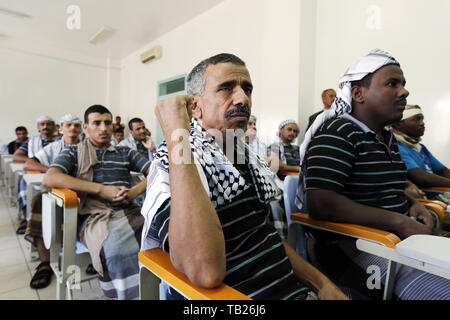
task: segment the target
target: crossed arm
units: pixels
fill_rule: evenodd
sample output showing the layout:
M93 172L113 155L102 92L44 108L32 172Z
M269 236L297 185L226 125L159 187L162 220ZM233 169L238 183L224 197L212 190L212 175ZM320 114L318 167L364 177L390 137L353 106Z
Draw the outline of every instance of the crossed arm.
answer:
M125 205L129 203L140 194L146 190L147 179L144 180L130 189L123 187L103 185L99 183L84 180L73 177L62 172L59 168L51 167L44 176L43 183L44 186L50 188L56 187L57 188L69 188L75 191L85 192L90 194L97 195L117 206L121 205ZM146 173L148 175L148 169Z
M16 162L25 162L29 160L29 159L26 155L26 154L23 150L19 149L17 149L14 153L13 157L13 161Z
M27 160L24 165L24 169L28 171L37 171L45 173L48 169L48 167L42 164L35 159L33 158L31 158Z

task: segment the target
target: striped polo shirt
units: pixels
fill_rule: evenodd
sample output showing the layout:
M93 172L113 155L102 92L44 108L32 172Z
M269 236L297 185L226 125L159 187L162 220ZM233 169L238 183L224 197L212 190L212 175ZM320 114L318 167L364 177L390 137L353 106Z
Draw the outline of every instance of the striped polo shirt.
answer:
M150 161L135 151L127 147L115 147L111 146L105 150L95 148L98 162L93 168L94 172L93 182L100 183L104 185L131 187L131 178L130 171L139 172L145 174L150 167ZM77 149L77 145L70 145L63 150L53 162L50 167L54 167L60 169L64 173L75 177L77 173L78 162Z
M409 204L404 192L407 172L406 167L401 158L396 139L390 131L382 130L384 142L378 138L375 132L349 114L344 114L341 118L331 119L322 125L308 148L307 161L306 190L324 189L334 191L347 197L361 204L406 214L409 208Z
M224 232L226 251L226 274L224 283L249 296L254 299L282 300L293 299L305 299L310 289L298 281L294 274L289 260L280 237L274 227L266 223L266 217L268 213L267 207L259 201L255 189L253 185L234 199L232 203L215 208ZM164 251L169 252L168 232L170 217L170 197L161 206L152 221L148 236L159 244Z

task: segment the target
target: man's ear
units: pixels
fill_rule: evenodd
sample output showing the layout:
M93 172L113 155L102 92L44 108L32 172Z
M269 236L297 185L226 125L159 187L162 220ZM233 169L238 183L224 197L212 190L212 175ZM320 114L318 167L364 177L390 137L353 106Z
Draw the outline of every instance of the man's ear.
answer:
M83 129L86 133L88 126L86 123L83 123Z
M200 105L201 105L200 101L201 99L198 95L194 95L193 97L192 114L196 119L201 120L202 118L202 111Z
M364 99L363 90L361 86L353 86L351 90L352 98L353 101L359 103L359 104L363 104L364 103Z

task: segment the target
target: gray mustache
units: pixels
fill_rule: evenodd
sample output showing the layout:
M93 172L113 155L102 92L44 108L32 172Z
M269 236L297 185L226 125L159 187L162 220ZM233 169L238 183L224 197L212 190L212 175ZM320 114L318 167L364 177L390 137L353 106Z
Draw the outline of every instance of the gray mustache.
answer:
M226 112L225 117L225 118L229 118L233 116L234 114L239 113L245 113L248 118L250 115L250 111L248 107L244 106L238 106L234 109L230 110Z

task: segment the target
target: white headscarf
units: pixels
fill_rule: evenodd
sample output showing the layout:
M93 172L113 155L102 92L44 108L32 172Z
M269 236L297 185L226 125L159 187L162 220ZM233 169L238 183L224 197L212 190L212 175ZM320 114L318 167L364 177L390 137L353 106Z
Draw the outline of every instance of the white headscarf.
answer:
M36 121L36 124L40 124L38 123L45 121L50 121L54 122L54 121L51 117L47 116L43 116L39 117Z
M65 115L61 117L60 121L60 125L62 126L64 122L70 122L82 124L82 121L77 117L71 114L65 114Z
M286 125L291 124L295 124L297 126L297 130L300 130L300 128L296 121L294 120L286 120L282 122L281 122L276 133L276 135L279 139L280 135L280 133L281 129L285 127ZM296 136L297 137L299 132L298 131Z
M403 132L395 129L391 125L390 129L398 141L402 143L416 151L420 153L422 149L422 145L420 143L422 139L421 137L414 137L410 136ZM420 114L424 115L419 105L407 105L403 113L403 117L401 121L405 120Z
M305 138L300 147L300 166L301 164L299 184L297 193L296 204L300 209L303 203L305 186L305 168L304 163L306 152L311 141L318 129L327 121L332 118L335 118L345 113L351 113L352 109L352 103L351 84L352 82L361 80L368 75L375 72L384 66L392 64L400 66L399 62L387 52L378 49L374 49L366 56L360 58L352 65L347 70L340 80L336 99L330 109L323 112L317 117L309 129L305 134Z

